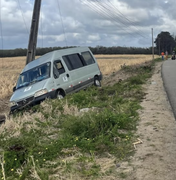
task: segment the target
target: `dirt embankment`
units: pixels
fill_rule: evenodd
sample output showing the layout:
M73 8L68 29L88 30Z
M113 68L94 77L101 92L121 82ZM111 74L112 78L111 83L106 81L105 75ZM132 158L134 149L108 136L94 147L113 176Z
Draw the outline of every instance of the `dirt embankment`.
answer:
M134 155L129 162L123 162L120 167L118 171L124 174L126 180L176 180L176 160L175 162L176 154L176 122L169 102L164 88L161 73L162 62L156 63L156 66L152 78L148 80L145 86L145 91L146 95L142 102L141 101L142 110L139 111L140 116L140 120L137 129L137 135L142 143L136 144L136 151ZM129 75L121 72L114 75L110 82L108 77L106 82L111 85L115 80L117 81L125 79Z
M130 176L126 179L131 180L133 179L138 180L175 180L176 176L176 160L175 162L176 154L176 122L170 105L168 101L166 93L164 89L161 74L161 70L162 62L156 64L154 75L152 77L146 85L146 96L141 104L143 108L140 112L140 121L138 127L137 134L143 143L138 145L137 144L136 152L133 158L132 157L131 165L134 169L130 172Z

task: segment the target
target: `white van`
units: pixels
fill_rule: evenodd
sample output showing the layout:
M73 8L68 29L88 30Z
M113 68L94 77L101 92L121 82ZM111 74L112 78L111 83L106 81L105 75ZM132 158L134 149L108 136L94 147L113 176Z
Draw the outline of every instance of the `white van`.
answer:
M16 85L13 89L13 94L10 100L11 112L17 109L20 109L28 105L35 104L47 98L59 98L59 99L63 98L66 94L78 91L87 87L93 84L96 86L101 86L102 74L98 66L97 62L92 53L88 47L78 47L76 48L71 48L60 50L55 51L48 53L33 61L26 65L22 71L19 77Z

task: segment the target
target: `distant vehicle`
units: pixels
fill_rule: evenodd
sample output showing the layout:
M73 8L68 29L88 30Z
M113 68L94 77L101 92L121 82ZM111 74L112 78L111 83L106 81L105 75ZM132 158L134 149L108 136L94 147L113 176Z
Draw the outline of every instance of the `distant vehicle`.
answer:
M79 47L75 48L71 48L60 50L55 51L48 53L33 61L26 65L19 76L16 86L13 89L13 94L10 100L11 112L16 111L14 110L20 109L28 105L34 105L48 98L57 98L61 99L67 94L78 91L87 87L94 84L96 86L101 86L102 74L100 70L97 62L92 53L88 47Z
M175 60L175 51L173 51L171 59L174 60Z

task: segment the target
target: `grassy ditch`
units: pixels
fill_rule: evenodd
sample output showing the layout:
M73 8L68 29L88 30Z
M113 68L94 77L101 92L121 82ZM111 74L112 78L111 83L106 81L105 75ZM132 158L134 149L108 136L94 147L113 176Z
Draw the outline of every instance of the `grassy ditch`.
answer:
M86 90L67 96L62 100L47 100L39 105L27 110L14 115L14 117L7 120L5 124L0 127L0 163L1 165L0 178L11 180L17 179L21 180L26 179L39 179L43 180L56 179L106 179L111 176L118 176L116 169L116 164L126 159L134 153L134 148L132 142L134 143L136 126L139 118L137 111L141 108L140 103L144 96L142 85L151 77L155 61L146 63L146 64L134 66L122 66L123 73L131 73L128 79L115 83L111 86L104 86L100 88L91 87Z

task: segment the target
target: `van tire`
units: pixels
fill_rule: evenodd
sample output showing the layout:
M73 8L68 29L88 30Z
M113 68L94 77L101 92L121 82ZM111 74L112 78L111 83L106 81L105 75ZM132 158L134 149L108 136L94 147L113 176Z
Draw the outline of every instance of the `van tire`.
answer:
M63 99L65 95L64 94L62 91L58 90L56 93L56 98L59 99Z
M96 76L94 79L94 85L97 87L101 87L101 80L100 82L99 77Z

